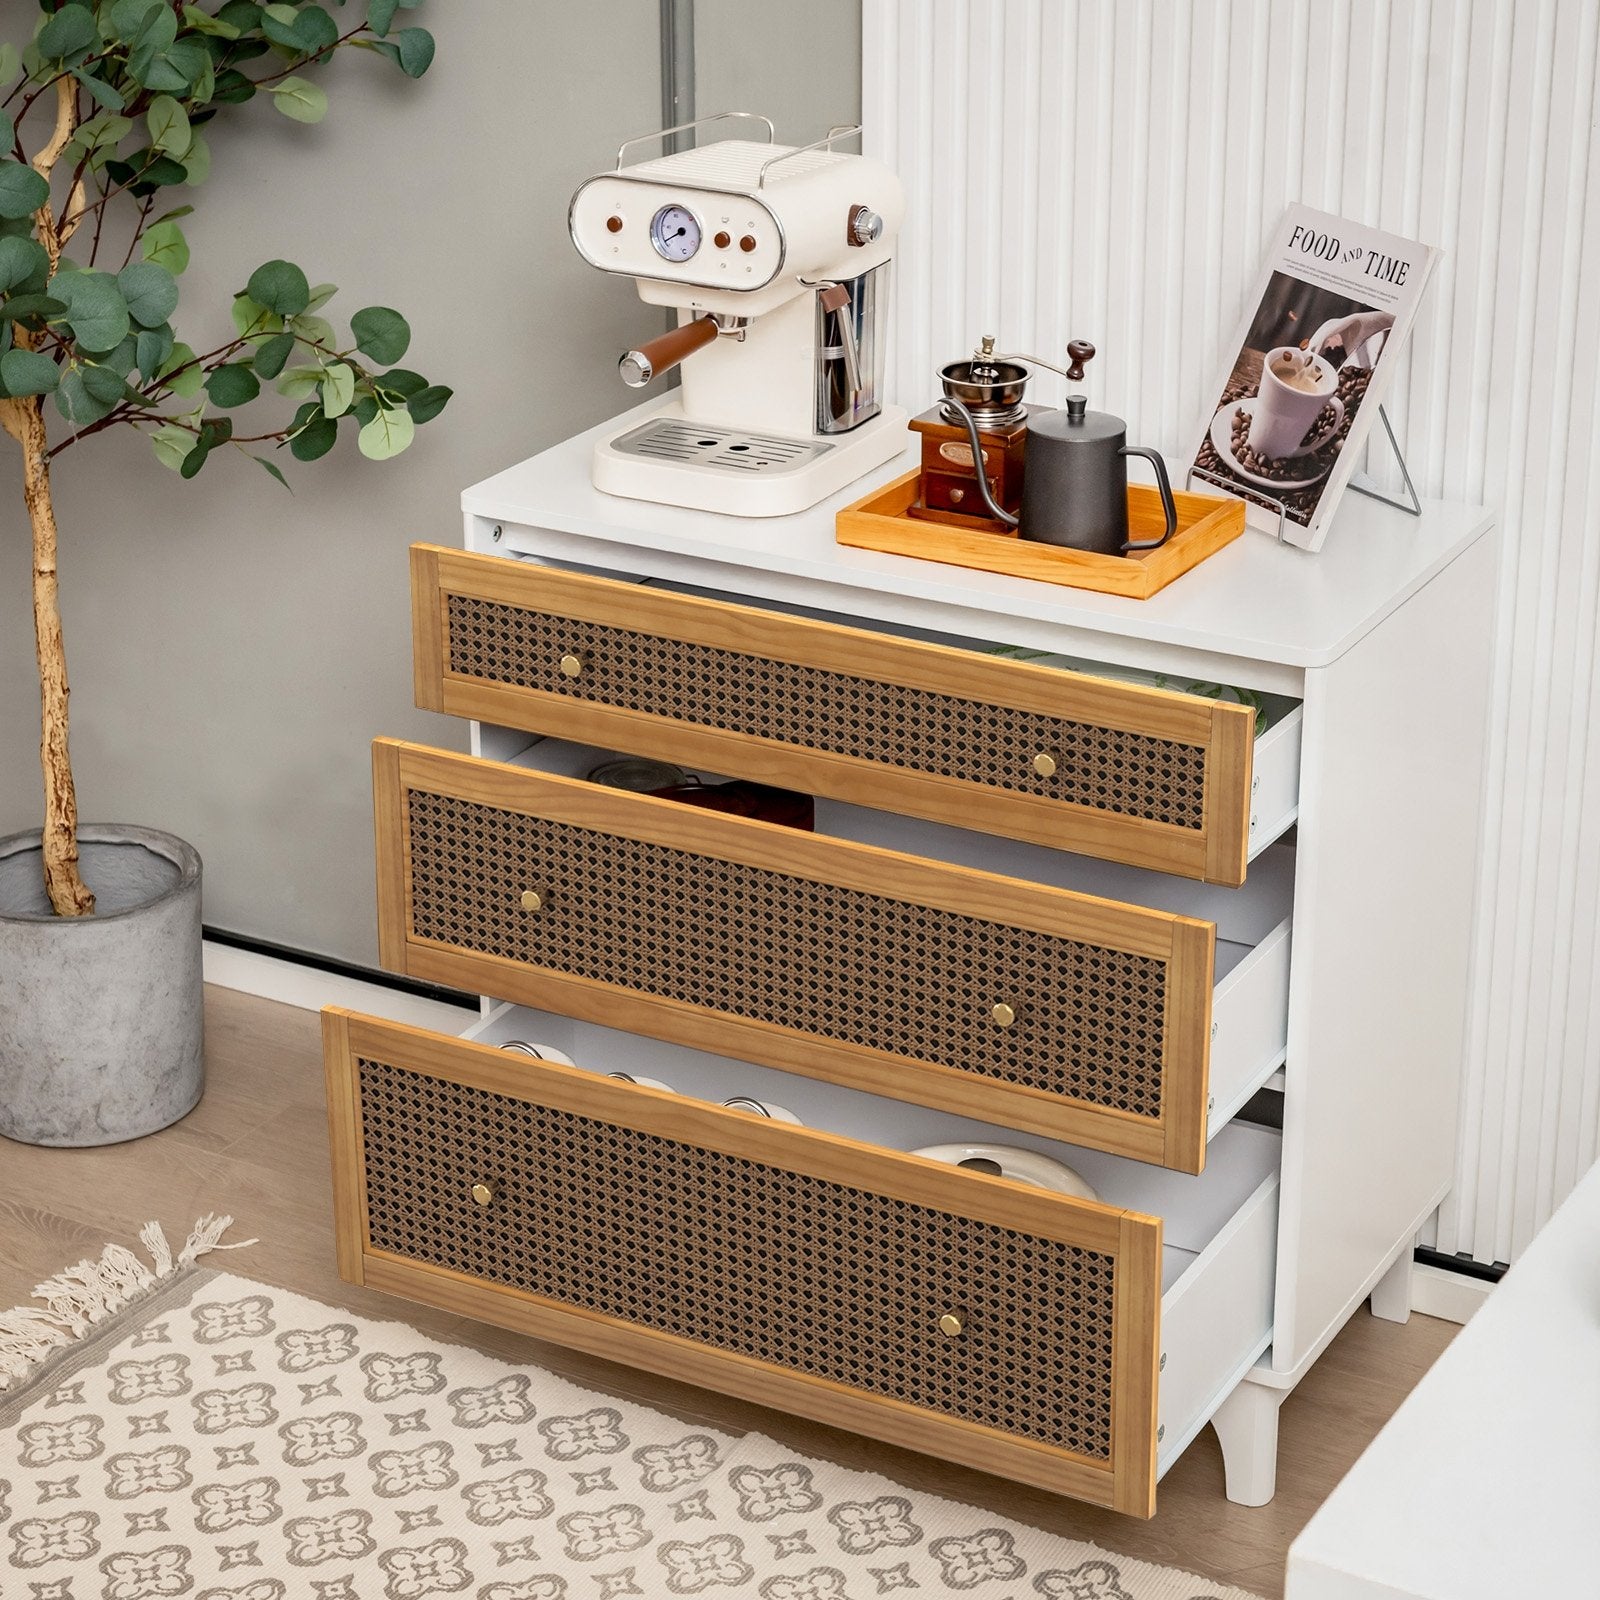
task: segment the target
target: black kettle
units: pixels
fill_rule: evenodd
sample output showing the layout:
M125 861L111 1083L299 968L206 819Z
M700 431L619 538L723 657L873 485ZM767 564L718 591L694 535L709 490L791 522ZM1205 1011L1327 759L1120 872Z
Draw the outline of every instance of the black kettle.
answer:
M1037 410L1027 417L1020 516L1010 514L994 501L985 474L979 470L975 480L988 512L1027 539L1110 555L1120 555L1158 548L1177 532L1177 512L1165 464L1158 451L1126 444L1125 421L1108 413L1088 411L1084 395L1069 396L1064 410ZM1142 456L1152 462L1165 515L1165 530L1160 538L1142 542L1129 540L1126 457ZM966 423L975 461L984 459L977 422L962 400L947 392L942 402L948 414ZM1072 369L1062 375L1082 379L1082 362L1093 347L1074 343ZM1035 356L1011 358L1061 370Z

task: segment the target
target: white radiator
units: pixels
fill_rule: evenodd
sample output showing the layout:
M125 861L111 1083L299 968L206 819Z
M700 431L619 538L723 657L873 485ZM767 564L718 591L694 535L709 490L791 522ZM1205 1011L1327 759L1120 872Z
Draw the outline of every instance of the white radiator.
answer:
M1590 738L1600 694L1596 641L1600 548L1600 113L1596 100L1598 6L1591 0L908 0L864 0L863 106L870 151L897 167L908 185L909 219L897 264L890 397L917 410L931 402L934 365L964 355L981 332L1050 357L1081 334L1102 352L1090 371L1091 402L1128 418L1130 440L1180 454L1189 448L1272 226L1292 199L1444 246L1390 410L1420 493L1495 503L1506 525L1491 763L1457 1190L1438 1218L1437 1245L1487 1261L1512 1259L1595 1157L1600 1124L1600 730Z

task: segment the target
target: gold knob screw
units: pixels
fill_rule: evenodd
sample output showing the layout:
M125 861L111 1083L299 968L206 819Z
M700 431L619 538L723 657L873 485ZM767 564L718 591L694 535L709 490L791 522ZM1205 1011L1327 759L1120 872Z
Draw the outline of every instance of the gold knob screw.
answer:
M1039 753L1033 758L1032 765L1033 769L1037 775L1047 778L1055 775L1057 771L1057 763L1054 757L1047 753Z
M530 912L541 910L543 902L540 893L529 888L521 893L520 902L523 909Z
M964 1325L960 1317L950 1313L945 1313L938 1319L938 1326L941 1333L948 1337L957 1337L963 1332Z
M560 662L560 671L564 676L574 679L581 675L584 664L582 658L574 654L568 653L562 656Z
M994 1022L1003 1027L1009 1027L1015 1020L1015 1012L1013 1007L1001 1001L992 1007L991 1015Z
M471 1193L474 1202L481 1207L488 1207L496 1197L496 1191L491 1184L479 1181L472 1186Z

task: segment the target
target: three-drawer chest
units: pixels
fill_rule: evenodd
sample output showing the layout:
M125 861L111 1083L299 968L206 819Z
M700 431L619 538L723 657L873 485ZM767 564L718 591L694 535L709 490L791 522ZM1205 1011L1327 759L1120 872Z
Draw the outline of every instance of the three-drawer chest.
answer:
M802 514L757 522L615 499L590 487L585 434L467 491L465 550L420 544L411 552L416 702L472 723L471 756L379 739L373 757L381 957L390 970L484 995L483 1018L460 1039L332 1009L324 1018L341 1273L354 1281L1130 1513L1152 1514L1158 1478L1208 1422L1221 1436L1230 1498L1257 1505L1272 1496L1278 1405L1360 1303L1403 1319L1414 1237L1450 1187L1466 1009L1496 569L1493 516L1478 508L1429 502L1420 518L1350 496L1317 557L1248 532L1153 600L1132 601L836 546L832 518L857 488ZM610 786L589 775L614 757L670 763L706 783L741 779L813 797L814 830ZM1094 1198L913 1152L998 1146L1066 1163Z

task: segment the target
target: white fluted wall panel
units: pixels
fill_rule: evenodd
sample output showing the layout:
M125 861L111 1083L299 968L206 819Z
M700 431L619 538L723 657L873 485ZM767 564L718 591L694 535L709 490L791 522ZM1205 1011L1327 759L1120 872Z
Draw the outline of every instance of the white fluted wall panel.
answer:
M1296 199L1445 248L1389 408L1422 493L1497 504L1506 528L1488 805L1458 1184L1438 1223L1437 1244L1487 1261L1511 1259L1593 1160L1600 1136L1600 737L1590 736L1600 698L1596 629L1600 582L1600 130L1595 83L1600 3L1581 0L864 0L864 113L871 151L897 167L908 185L909 219L898 261L890 392L913 409L929 403L934 365L964 354L982 331L1048 355L1083 334L1101 350L1089 387L1095 403L1129 418L1131 438L1178 455L1191 446L1275 220Z

